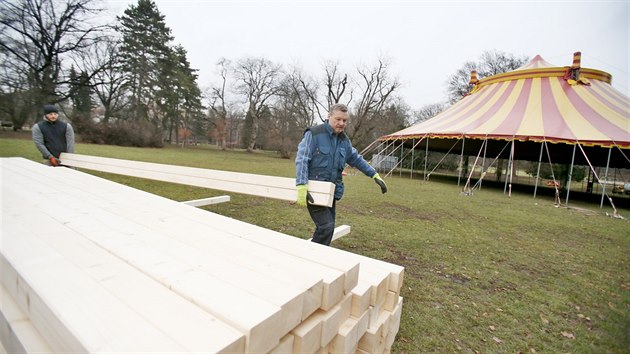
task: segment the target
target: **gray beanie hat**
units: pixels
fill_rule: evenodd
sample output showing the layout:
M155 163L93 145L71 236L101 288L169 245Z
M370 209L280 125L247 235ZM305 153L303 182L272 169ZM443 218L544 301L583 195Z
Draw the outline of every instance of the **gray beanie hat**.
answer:
M48 105L44 105L44 114L46 115L50 113L58 113L58 110L56 106L54 105L46 104Z

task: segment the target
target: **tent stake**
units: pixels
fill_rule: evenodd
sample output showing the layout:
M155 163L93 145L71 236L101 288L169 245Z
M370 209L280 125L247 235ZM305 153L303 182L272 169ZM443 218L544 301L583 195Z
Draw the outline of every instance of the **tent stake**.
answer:
M568 206L568 203L570 191L570 187L572 178L572 174L576 149L579 142L576 141L576 143L574 146L572 157L571 164L568 176L567 186L566 188L567 192L565 200L565 205Z
M605 172L604 181L604 183L602 183L602 192L600 204L600 209L604 208L603 207L603 204L606 186L608 179L608 175L610 159L611 158L612 146L609 151Z
M539 157L537 170L535 182L534 195L534 200L536 197L540 171L541 163L543 152L544 145L545 144L541 143L541 148Z

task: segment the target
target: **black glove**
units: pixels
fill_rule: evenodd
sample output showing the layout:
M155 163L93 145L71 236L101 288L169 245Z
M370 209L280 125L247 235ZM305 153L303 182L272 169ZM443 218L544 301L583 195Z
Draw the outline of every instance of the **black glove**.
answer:
M380 186L382 194L385 194L388 190L386 185L384 181L380 176L378 173L372 177L376 183Z

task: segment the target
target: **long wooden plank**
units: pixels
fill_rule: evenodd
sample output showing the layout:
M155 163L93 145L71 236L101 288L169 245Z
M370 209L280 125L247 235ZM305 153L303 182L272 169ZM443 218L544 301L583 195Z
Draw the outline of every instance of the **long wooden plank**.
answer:
M218 318L247 334L247 351L256 353L268 351L277 345L280 338L300 321L302 312L300 298L291 303L284 309L275 306L266 299L260 298L258 294L249 293L243 289L204 272L193 266L171 259L143 244L139 244L125 237L120 237L110 229L97 230L92 227L93 233L82 235L135 267L176 292L181 296L199 305ZM30 207L31 211L36 210L41 219L48 221L48 227L57 221L45 217L55 204L46 204L47 200L39 198L38 210ZM72 202L64 198L65 193L56 194L57 200ZM72 231L72 225L66 222L57 222ZM280 296L294 296L292 292L274 293ZM119 226L124 220L111 219L111 223ZM35 191L21 191L21 197L27 196ZM256 289L265 295L270 295L263 289ZM12 191L5 191L5 195L11 196ZM30 230L41 224L32 224ZM20 184L16 181L12 185ZM39 191L40 195L46 192Z
M2 284L0 284L0 345L3 348L0 352L9 353L46 353L53 351L36 329L26 314L22 311Z
M340 225L334 229L333 236L331 241L334 241L350 233L351 229L352 228L348 225ZM308 241L312 241L312 238L308 240Z
M239 237L255 242L262 246L276 249L282 252L291 254L333 268L343 271L345 274L344 291L347 292L355 286L357 282L359 269L358 262L351 260L335 257L330 255L331 250L325 250L326 247L320 245L310 246L299 246L295 243L286 243L286 241L291 239L298 240L279 233L250 224L234 220L226 221L225 218L213 213L207 213L202 210L198 210L202 213L185 210L186 215L204 223L213 225L216 230L231 233L237 233ZM339 293L333 301L325 301L326 303L331 304L339 300ZM275 236L280 235L285 240L278 240ZM282 241L280 246L277 241ZM171 205L167 207L171 210Z
M293 239L284 235L280 245L270 242L275 240L278 233L224 217L217 219L215 214L170 201L142 192L107 181L106 186L116 186L111 189L91 185L85 189L79 189L71 198L63 201L71 204L82 199L97 200L97 204L88 204L105 210L101 218L93 219L98 221L95 226L88 223L81 223L81 217L86 215L79 209L74 209L68 218L64 219L64 223L73 227L85 227L88 231L95 228L102 228L108 221L112 221L111 217L120 218L126 214L130 220L143 219L155 211L160 215L152 219L147 217L147 222L141 227L157 232L162 240L159 244L161 248L152 250L161 252L175 258L162 265L161 272L162 278L172 281L169 286L177 290L182 288L186 294L193 293L198 290L198 284L208 280L203 272L191 272L184 266L173 266L183 262L175 256L181 251L165 252L171 248L177 249L173 240L183 241L174 236L184 230L193 230L192 235L186 238L185 247L196 247L201 244L210 247L219 243L222 250L231 250L237 254L240 247L232 248L236 245L246 246L254 257L255 250L265 249L274 252L275 257L282 258L288 256L322 265L330 263L335 263L330 267L348 274L353 274L351 269L356 268L357 277L343 282L342 293L351 291L363 276L371 274L373 281L376 274L379 279L385 279L397 271L393 268L388 268L387 264L379 267L372 263L366 267L373 268L367 272L359 272L360 263L355 263L357 258L349 257L338 262L325 257L336 253L312 251L323 249L332 249L318 245L312 245L301 240L292 238L305 246L300 250L295 243L290 241L285 244L285 239ZM113 245L118 245L121 251L129 247L129 252L142 254L142 259L154 262L160 257L155 257L155 253L146 253L146 244L138 243L139 239L135 239L136 243L126 245L123 240L111 241ZM378 300L373 300L373 289L370 293L371 302L378 301L380 306L389 309L393 306L397 292L387 291L387 296L377 295ZM65 169L54 169L35 164L48 172L53 170L55 178L64 179L85 174L75 170ZM112 191L117 191L121 189L130 192L121 199L126 202L122 204L115 202L121 195L111 198ZM66 195L67 191L48 190L44 189L42 193L50 193L51 199L57 199L62 195ZM378 285L371 284L372 289L377 288L376 294L383 294L385 287L382 280L377 280ZM392 339L391 327L384 327L381 332L388 342ZM218 237L202 233L212 227L216 228L218 223ZM41 179L36 168L31 171L30 179L37 181ZM277 341L269 350L276 350L288 344L279 345ZM225 257L219 263L225 267L231 265ZM379 310L371 316L379 318L386 313ZM365 299L365 293L358 292L354 297ZM54 209L53 205L40 205L45 209ZM347 310L348 315L355 310L348 305ZM88 183L92 184L92 179L101 180L91 175ZM82 178L72 181L67 181L71 184L78 181L84 182ZM332 309L328 316L338 312L338 310ZM320 343L323 348L327 348L329 343ZM24 188L28 188L32 183L24 183ZM299 255L294 255L293 249L298 250ZM179 224L182 219L188 220L183 224ZM145 213L137 210L143 209L147 206ZM123 224L130 221L122 218ZM390 280L386 284L396 284ZM149 228L149 224L154 224L153 228ZM381 322L375 319L377 326ZM148 233L143 240L148 240ZM197 251L205 254L205 250ZM245 258L251 258L249 253ZM181 250L182 255L187 252ZM332 339L330 333L327 338ZM120 213L115 213L116 208ZM180 206L174 208L175 204Z
M63 224L67 227L76 227L85 226L85 228L80 230L85 233L92 231L101 231L104 237L108 237L113 244L107 247L111 250L117 243L121 248L115 252L131 252L121 257L129 260L130 254L134 253L134 248L139 248L146 251L146 247L138 246L133 244L127 243L127 240L111 241L111 230L107 230L107 223L116 227L120 227L130 234L136 234L140 231L132 225L125 225L124 220L114 218L113 215L108 215L100 210L97 215L103 219L86 218L89 213L84 210L74 210L73 205L78 204L80 197L92 201L92 198L85 198L87 194L81 193L74 199L70 199L68 190L44 190L36 192L42 194L51 193L55 202L63 202L63 204L68 205L64 213ZM187 278L168 284L175 289L186 289L190 291L195 288L193 283L204 283L191 281L190 279L199 280L194 275L186 274ZM54 210L54 203L46 205L45 203L39 206L44 210ZM65 174L79 173L79 172L71 170L66 170ZM152 261L152 259L145 254L143 256ZM170 264L169 268L179 269ZM144 269L149 266L148 264L141 267ZM31 178L39 178L39 176L31 176ZM114 203L111 207L118 208ZM342 294L342 288L340 287L339 293ZM269 335L263 337L268 338L273 337ZM163 225L157 226L161 230ZM167 277L167 275L163 275L161 279ZM177 230L181 234L181 228ZM99 242L97 238L93 242ZM84 224L80 223L83 218ZM147 203L147 205L152 205L152 203ZM76 217L72 218L73 213ZM28 190L26 194L31 193ZM19 185L19 181L15 182ZM123 226L119 226L122 222Z
M161 251L180 256L179 260L185 260L196 254L198 262L207 263L206 267L217 274L226 276L230 281L248 283L224 270L234 268L224 261L220 265L214 264L223 260L239 260L238 264L247 264L250 270L265 273L258 276L251 275L250 287L255 289L256 295L269 300L269 292L262 291L259 285L264 278L273 278L279 281L272 286L266 286L270 291L277 293L287 286L302 286L308 301L307 308L303 313L304 318L322 305L322 283L321 276L331 271L312 264L306 264L299 259L289 259L282 265L277 261L278 257L271 252L261 251L260 247L253 249L254 244L235 238L236 245L230 250L217 247L217 242L205 242L205 246L193 242L200 236L211 241L206 235L215 231L208 227L201 229L197 225L186 222L185 218L173 218L168 212L161 214L151 207L154 203L147 201L141 205L148 205L140 216L133 213L142 209L135 206L129 209L122 208L117 204L111 204L111 210L125 216L122 220L119 215L112 214L103 209L99 209L88 218L89 210L84 210L87 205L95 206L98 198L90 197L90 189L76 192L65 190L63 194L50 201L54 203L63 202L67 205L63 218L63 223L87 234L94 231L103 232L112 228L137 241L151 243L153 247L161 247ZM337 271L332 286L336 288L335 292L341 296L343 292L341 274ZM148 228L143 228L128 222L127 218L139 220ZM169 239L163 236L170 230L177 239ZM236 253L242 255L248 252L252 254L247 257L232 257ZM115 198L120 196L113 192L105 194L109 197ZM71 180L71 176L66 173L64 180ZM77 194L75 199L69 199L73 193ZM293 267L287 267L286 262L292 263ZM92 175L80 174L91 179ZM89 189L96 186L91 182ZM181 238L182 230L187 230ZM190 244L185 241L192 238ZM73 210L77 217L72 217ZM107 208L107 202L102 207ZM287 274L292 277L286 279ZM77 180L77 185L82 184ZM97 185L97 190L102 191ZM79 209L75 210L79 203ZM176 225L171 227L175 221ZM308 266L310 270L303 267Z
M297 192L294 179L282 177L257 175L180 166L134 161L66 153L62 153L60 159L64 165L112 173L208 188L284 200L293 201L297 200ZM309 190L314 200L313 204L331 206L334 198L334 184L329 182L309 181Z
M185 201L181 202L187 205L198 207L201 206L211 205L230 201L230 196L224 195L226 196L221 196L205 198L193 200Z
M33 243L21 237L3 238L0 257L2 283L14 299L35 325L38 331L55 352L64 352L85 353L101 351L120 352L152 352L165 351L182 352L186 349L175 342L115 297L103 290L99 284L88 277L58 254L38 243Z
M202 229L198 223L191 223L186 216L172 215L173 208L172 201L168 201L168 211L159 210L160 203L155 203L154 198L163 199L146 193L140 193L145 197L151 196L151 200L143 199L136 202L142 202L143 208L133 207L126 209L105 200L102 205L103 209L110 203L110 211L119 213L147 227L153 227L153 233L148 238L154 239L155 233L171 233L171 236L178 235L177 239L205 253L207 258L226 257L259 271L274 266L269 270L269 274L291 275L291 284L301 284L315 276L319 277L317 282L323 277L326 285L323 308L331 308L343 295L344 276L338 271L321 267L314 263L307 264L304 260L279 252L275 249L261 250L260 246L237 237L230 237L232 250L225 248L221 241L224 236L218 235L214 225ZM109 198L120 197L114 190L108 191L104 188L114 183L88 175L80 174L85 178L89 178L89 187L82 191L75 192L77 200L66 199L66 214L64 223L78 227L87 227L86 232L91 228L101 230L113 227L120 228L123 222L111 223L116 216L100 211L89 220L85 219L85 212L77 209L75 219L68 219L68 213L79 199L88 199L83 204L90 202L92 206L99 201L93 194L95 190ZM322 293L318 283L311 283L307 289L312 296L305 308L303 315L304 319L322 304ZM70 170L54 170L64 175L59 177L50 177L54 180L74 181L78 188L87 184L71 178L78 171ZM125 232L137 236L143 232L134 225L127 225ZM128 188L135 193L121 198L133 205L133 198L139 191ZM73 191L66 191L58 198L67 198L72 195ZM235 253L243 255L247 254L247 257L231 257ZM183 208L187 215L192 208ZM223 222L230 222L234 219L224 218ZM182 234L182 230L188 231ZM205 236L211 233L211 237ZM107 182L101 184L96 182Z
M58 223L43 212L38 212L39 223L30 223L30 212L38 209L22 200L16 201L9 192L4 195L12 201L11 212L2 216L10 215L11 223L22 225L17 227L9 226L7 231L11 232L10 237L18 237L30 240L34 243L45 245L63 257L117 298L150 322L155 327L186 349L193 352L208 351L220 353L231 353L245 350L245 336L178 295L171 290L148 277L111 253L101 248L81 235Z

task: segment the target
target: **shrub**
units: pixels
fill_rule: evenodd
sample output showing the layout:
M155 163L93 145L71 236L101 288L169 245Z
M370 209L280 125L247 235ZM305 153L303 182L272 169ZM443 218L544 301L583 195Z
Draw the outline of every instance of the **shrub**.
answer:
M90 124L90 127L84 127L81 137L83 142L101 144L140 147L163 147L162 135L159 130L149 123L144 122L117 121L119 122L97 123Z

